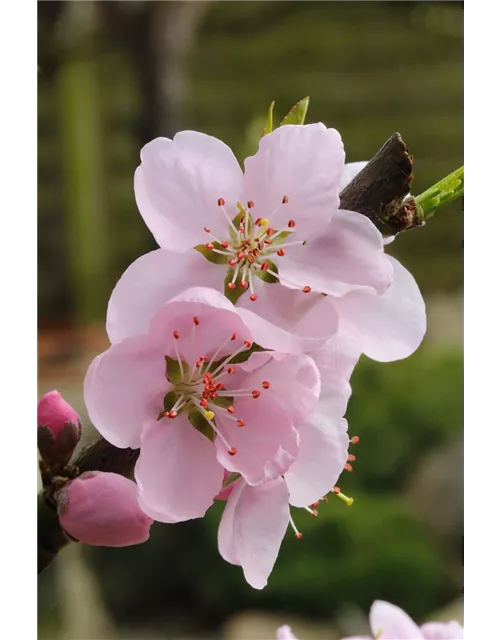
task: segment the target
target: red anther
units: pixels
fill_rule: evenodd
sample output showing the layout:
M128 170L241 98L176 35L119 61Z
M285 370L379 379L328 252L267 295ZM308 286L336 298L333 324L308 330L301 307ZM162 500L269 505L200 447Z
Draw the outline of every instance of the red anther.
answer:
M280 249L277 251L277 255L281 257L285 255L285 251L283 249Z
M226 249L229 247L229 243L227 241L223 241L222 243L221 241L221 246Z
M315 509L313 509L312 512L312 514L310 514L314 517L317 517L318 515L318 511Z
M328 502L328 498L329 497L325 496L321 499L326 503Z
M307 293L311 292L311 288L310 286L306 286L301 290L305 293Z
M214 249L214 245L211 243L206 243L206 245L205 245L207 249L212 250Z
M231 340L235 340L237 336L236 333L233 333L231 337Z
M348 471L348 472L352 472L353 471L353 467L348 463L346 463L344 467L344 469Z
M254 263L255 262L255 258L253 254L249 252L247 256L247 259L250 264Z
M270 386L270 382L266 381L263 381L262 383L262 387L267 390L268 389L269 389L271 385Z
M230 290L234 290L236 288L236 284L232 282L229 282L231 283L227 283L229 284L227 285Z
M174 418L178 416L176 415L178 415L176 411L171 410L169 413L168 417L173 419Z
M163 413L163 417L169 417L170 411L166 411Z
M227 408L227 412L231 414L234 414L235 412L235 410L233 406L232 405L228 407Z
M176 329L173 333L173 337L176 339L179 339L180 337L180 335L178 331Z
M314 509L315 508L319 507L320 502L318 501L317 501L311 505Z
M290 220L288 223L288 227L290 228L294 228L296 225L295 221L294 220Z
M288 196L284 195L282 201L283 205L284 204L288 203L289 199Z
M256 399L260 396L260 391L256 390L253 390L252 392L252 396L255 400Z
M350 443L352 444L356 444L359 443L360 438L358 436L354 436L350 439Z
M239 419L236 422L237 426L242 427L244 427L246 423L243 420Z
M303 534L299 532L300 533L295 534L295 537L300 540L303 536Z
M200 324L200 320L197 316L193 317L193 321L196 326L198 326Z
M270 236L274 234L275 232L275 231L272 227L268 228L266 232L267 236Z
M243 260L246 256L245 252L241 251L237 254L238 261L239 260Z
M205 232L210 233L211 231L210 227L206 226L204 228Z
M234 266L238 263L238 259L236 258L231 258L228 262L228 263L230 266Z
M208 402L206 398L202 398L200 401L200 406L205 407L209 406L208 405Z
M256 301L257 299L257 294L253 293L250 296L250 300L252 301Z
M262 262L261 269L263 271L267 271L269 267L269 265L267 261L266 260L263 264Z
M338 494L341 492L340 487L336 486L334 486L332 490L333 493Z
M248 287L248 282L243 280L241 281L240 282L240 286L245 289Z
M224 388L224 383L220 382L218 384L217 382L216 389L217 391L222 390L224 390L225 386Z
M197 368L201 368L201 367L203 363L203 361L202 360L198 360L197 362L196 360L195 367Z
M247 340L244 341L244 346L248 348L250 348L252 343Z
M231 366L227 368L227 373L229 374L233 374L236 370L237 369L233 366Z
M223 198L219 198L218 201L218 206L224 206L225 204L225 200Z
M351 462L356 460L356 459L355 455L351 454L349 454L348 457L348 461Z
M259 225L260 227L262 219L263 218L258 217L255 221L255 225Z
M234 447L232 447L228 450L228 454L232 456L236 455L237 451L238 450Z
M239 227L239 231L240 233L244 233L244 228L241 224Z
M253 201L248 201L247 205L249 209L254 208L254 206L255 206Z

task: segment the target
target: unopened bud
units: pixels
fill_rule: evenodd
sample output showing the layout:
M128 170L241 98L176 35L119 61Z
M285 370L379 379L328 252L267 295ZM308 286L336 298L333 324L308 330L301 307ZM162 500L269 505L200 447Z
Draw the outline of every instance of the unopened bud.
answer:
M37 417L38 429L38 449L45 464L50 467L57 464L64 466L68 463L81 436L82 430L81 422L77 413L64 399L58 391L54 390L44 395L38 405Z
M140 509L137 497L137 485L132 481L120 475L107 472L90 471L83 474L69 483L59 491L56 497L60 524L65 531L74 539L85 544L95 546L120 547L138 544L144 542L149 538L150 528L154 521Z

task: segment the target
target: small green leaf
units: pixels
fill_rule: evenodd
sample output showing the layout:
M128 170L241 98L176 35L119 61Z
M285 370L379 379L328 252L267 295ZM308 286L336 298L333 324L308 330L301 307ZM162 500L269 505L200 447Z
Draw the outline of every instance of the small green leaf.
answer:
M230 268L227 273L224 282L224 294L228 300L230 300L234 305L238 300L247 290L238 285L233 289L229 288L229 283L231 283L234 272L234 268Z
M192 409L194 410L189 411L188 418L192 425L197 430L208 439L213 443L215 439L215 433L212 428L210 424L197 409Z
M228 487L236 481L241 478L241 474L237 473L230 473L223 483L223 488L227 488Z
M267 271L259 270L254 273L265 282L269 284L274 284L279 282L279 279ZM269 260L267 260L269 266L274 273L279 273L276 264Z
M168 356L165 356L166 366L166 376L169 381L173 384L178 384L182 382L183 374L187 374L189 371L189 367L186 363L182 363L183 368L182 372L178 361L176 358L172 358Z
M267 120L263 135L270 134L273 130L273 112L275 104L274 100L270 105L268 111Z
M177 401L178 399L178 394L173 391L169 391L164 397L163 405L164 407L164 411L170 411Z
M212 250L207 248L204 244L193 247L198 251L209 261L215 264L224 264L228 262L229 256L222 254L216 252ZM218 249L222 249L221 245L217 242L213 242L214 247Z
M220 396L216 396L215 398L211 400L212 403L222 408L226 408L232 405L234 401L234 397Z
M303 125L305 121L306 116L309 104L309 97L307 96L298 102L292 107L287 115L283 119L280 123L280 126L287 125Z

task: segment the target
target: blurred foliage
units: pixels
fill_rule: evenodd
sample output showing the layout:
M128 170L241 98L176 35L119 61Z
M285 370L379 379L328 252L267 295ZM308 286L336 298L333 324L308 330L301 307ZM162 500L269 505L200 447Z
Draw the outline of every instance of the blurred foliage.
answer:
M182 126L218 136L231 146L241 160L253 150L251 129L266 116L269 103L276 100L275 117L278 121L302 96L311 96L307 121L322 121L339 129L344 139L348 162L370 158L394 131L400 131L415 157L414 193L418 193L463 164L463 6L461 2L213 2L209 4L188 57L187 90L181 114ZM90 244L85 255L92 255L93 247L106 246L106 256L95 250L96 260L103 262L91 317L103 319L110 289L131 261L156 246L135 207L132 176L138 163L140 147L155 136L172 134L160 125L153 90L163 77L151 57L151 27L158 5L175 3L98 3L97 32L88 47L71 51L71 33L62 35L61 2L39 2L40 22L39 61L39 260L40 319L45 323L77 313L79 296L74 268L68 273L76 242ZM99 101L99 117L94 132L93 153L98 152L103 174L99 179L100 198L94 208L100 212L92 235L82 238L70 217L83 215L71 212L66 156L67 100L60 86L75 55L92 60ZM393 251L415 275L424 292L461 289L462 283L462 202L457 202L439 212L427 227L402 235ZM75 110L73 127L84 127L81 110ZM81 265L91 274L90 265Z
M255 608L281 613L285 621L287 613L331 621L344 607L354 603L367 611L374 598L386 599L401 606L416 619L422 619L460 594L461 554L454 540L433 535L412 511L404 497L404 491L417 470L417 462L437 447L460 438L462 419L462 357L457 353L424 348L408 360L384 365L363 358L353 376L354 393L347 412L351 434L360 435L360 442L350 449L356 456L353 473L344 472L339 482L344 493L355 497L354 505L347 507L332 495L320 505L318 518L312 518L305 510L293 509L292 515L304 537L298 542L290 529L286 536L268 586L262 591L253 590L245 583L241 569L226 564L217 553L217 529L224 504L216 502L204 519L174 525L154 524L150 541L137 547L118 549L86 549L87 556L98 572L105 600L116 620L124 628L153 627L166 633L216 633L225 620L236 611ZM49 615L48 601L56 602L48 571L41 579L46 600L40 609L45 617Z

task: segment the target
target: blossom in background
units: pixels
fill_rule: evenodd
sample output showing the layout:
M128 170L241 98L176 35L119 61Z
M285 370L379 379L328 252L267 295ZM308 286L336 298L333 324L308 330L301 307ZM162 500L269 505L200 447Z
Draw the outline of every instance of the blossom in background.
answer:
M134 482L118 474L105 472L93 471L84 473L67 484L57 492L57 500L59 520L62 527L73 539L86 544L97 546L120 547L138 544L146 541L149 537L149 531L154 519L145 514L139 507L137 496L137 487Z
M150 319L167 300L191 286L206 286L225 291L238 307L256 312L281 341L283 351L304 352L320 347L328 337L347 330L359 343L359 352L384 361L406 357L418 347L425 332L425 306L414 279L400 263L384 254L384 238L369 219L355 212L339 210L339 192L365 163L344 164L343 144L338 132L319 123L302 126L286 125L263 137L256 155L246 159L244 175L230 149L218 139L193 131L180 132L171 140L161 137L144 146L135 178L136 199L142 215L161 248L139 258L127 269L113 291L108 307L107 328L111 343L147 329Z
M141 448L136 470L140 504L151 517L164 522L175 522L203 516L221 489L225 470L240 474L248 485L254 486L284 476L290 478L290 491L304 507L309 503L309 486L316 484L315 491L323 495L338 477L334 464L339 454L337 440L322 437L322 426L314 418L320 392L320 374L313 360L305 355L294 355L263 351L251 352L256 343L248 313L243 320L232 304L220 293L206 288L194 288L166 303L153 319L148 333L131 337L113 345L93 361L86 376L84 390L89 415L98 430L115 446ZM332 414L331 421L341 420L346 402L338 401L338 414ZM259 345L267 347L264 333L260 332Z
M344 638L346 640L463 640L463 627L455 621L445 623L435 622L426 623L419 628L411 618L400 608L392 604L382 601L375 601L371 608L369 619L373 636L360 636ZM276 640L297 640L289 626L281 626L276 633Z
M40 399L37 409L37 443L40 454L45 464L49 466L59 465L64 466L69 462L74 450L80 439L82 431L81 421L77 413L70 404L66 402L62 396L56 389L47 393Z

